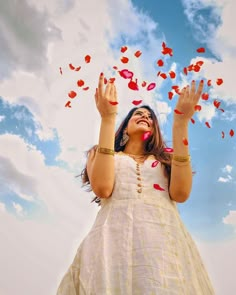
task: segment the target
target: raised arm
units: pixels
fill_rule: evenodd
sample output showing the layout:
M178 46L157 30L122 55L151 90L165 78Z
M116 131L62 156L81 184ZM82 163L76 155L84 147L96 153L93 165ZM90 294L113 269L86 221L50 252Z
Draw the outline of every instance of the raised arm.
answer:
M171 197L174 201L182 203L188 199L191 192L192 186L192 172L189 149L188 142L188 125L191 118L195 112L195 106L198 102L200 98L204 86L204 82L202 79L196 92L195 87L195 81L192 81L191 88L188 86L182 90L177 103L176 108L181 114L174 113L174 118L172 134L173 140L173 146L174 152L172 160L171 169L171 175L169 191Z
M109 82L106 87L104 92L104 78L102 73L99 78L99 82L98 89L96 89L95 98L97 108L101 116L101 121L99 138L98 147L108 149L114 149L115 135L115 122L117 111L117 105L113 105L108 102L111 101L116 102L117 100L116 88L114 83ZM88 175L93 192L98 196L102 198L106 198L110 196L113 190L114 182L114 155L101 153L97 151L91 151L87 163L87 169Z

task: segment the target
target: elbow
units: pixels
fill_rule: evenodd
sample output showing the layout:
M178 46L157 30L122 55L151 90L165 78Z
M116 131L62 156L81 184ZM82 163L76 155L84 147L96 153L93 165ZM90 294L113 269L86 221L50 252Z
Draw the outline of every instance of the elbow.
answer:
M112 189L107 187L101 188L103 187L95 187L97 188L92 188L93 191L95 195L101 198L108 198L110 197L112 193Z
M190 193L183 191L179 191L181 192L175 191L177 192L171 192L170 194L170 198L174 201L179 203L183 203L187 201L190 195Z

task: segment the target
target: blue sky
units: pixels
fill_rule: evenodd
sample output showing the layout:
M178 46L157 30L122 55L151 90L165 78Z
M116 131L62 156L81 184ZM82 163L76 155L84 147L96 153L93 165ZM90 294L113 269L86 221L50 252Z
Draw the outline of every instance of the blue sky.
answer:
M31 1L23 0L20 5L14 0L0 4L0 16L2 20L0 27L0 113L0 215L2 224L6 224L3 234L4 240L5 260L18 244L20 253L25 253L26 244L32 260L26 263L29 270L40 264L39 272L46 268L43 257L50 257L52 266L48 272L44 291L54 290L57 280L74 255L74 251L91 227L99 209L94 204L90 204L93 195L85 192L75 175L79 174L85 163L84 152L98 141L100 119L93 97L99 73L103 71L107 77L117 74L112 68L115 64L120 68L129 67L139 79L157 83L155 90L134 92L128 89L126 82L116 75L119 98L119 113L117 119L117 126L131 108L133 99L143 99L144 104L149 104L157 113L165 140L171 147L172 133L172 116L177 100L177 94L169 101L168 94L172 85L185 86L193 79L197 81L212 79L213 86L204 88L211 98L206 102L201 99L202 110L194 115L195 124L189 123L189 142L194 174L192 192L188 201L178 206L183 221L194 238L206 262L219 294L229 294L236 286L229 266L232 262L231 251L236 244L236 159L236 135L230 138L229 131L236 127L236 95L233 76L236 65L236 42L233 32L235 4L233 0L218 1L214 0L116 1L101 0L96 12L92 10L90 4L83 0L79 4L74 0ZM85 80L90 89L82 92L72 101L72 109L65 108L69 91L74 90L78 77ZM174 80L157 77L158 67L155 62L161 58L166 62L161 72L175 71L178 76ZM2 292L7 295L18 290L26 294L19 282L12 286L11 277L6 276ZM198 73L183 74L182 68L203 59L202 70ZM131 59L126 67L120 61L120 48L123 44L128 46L127 56ZM163 40L173 51L173 57L163 56L161 52ZM82 66L81 71L76 73L69 69L68 63ZM47 246L38 247L42 239L49 239L52 235L54 240ZM225 112L217 111L212 102L217 98ZM90 65L84 62L85 54L90 54L92 58ZM141 57L136 59L132 56L137 49L142 51ZM223 78L224 82L220 87L215 84L216 78ZM200 47L207 49L204 55L195 51ZM222 283L220 265L227 277ZM9 267L14 272L14 261L9 261ZM69 253L65 258L59 256L61 252ZM210 122L211 128L206 128L205 121ZM16 244L11 242L19 236ZM220 137L223 130L226 138ZM58 71L62 66L63 75ZM78 234L78 226L83 229ZM0 274L5 270L0 267ZM39 258L35 259L38 250ZM225 255L225 261L220 260Z

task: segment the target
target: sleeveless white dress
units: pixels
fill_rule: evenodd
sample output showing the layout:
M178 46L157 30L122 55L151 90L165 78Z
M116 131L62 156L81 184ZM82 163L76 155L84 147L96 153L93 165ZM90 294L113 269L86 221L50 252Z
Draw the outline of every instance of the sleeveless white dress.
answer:
M168 181L164 174L164 166L158 163L155 167L151 167L156 158L150 156L143 164L139 164L130 157L119 152L115 154L115 184L111 198L101 199L101 207L91 229L78 248L75 258L61 281L57 291L57 295L191 295L211 295L215 293L206 269L196 246L180 217L176 203L170 199L168 191Z

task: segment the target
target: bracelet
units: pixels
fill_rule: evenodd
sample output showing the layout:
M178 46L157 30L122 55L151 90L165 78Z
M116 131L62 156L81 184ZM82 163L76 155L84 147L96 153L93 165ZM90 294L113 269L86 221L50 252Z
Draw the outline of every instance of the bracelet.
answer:
M186 156L178 156L174 154L172 159L178 162L190 162L191 158L190 155Z
M113 155L114 157L114 149L111 149L99 147L97 148L97 152L105 154Z

